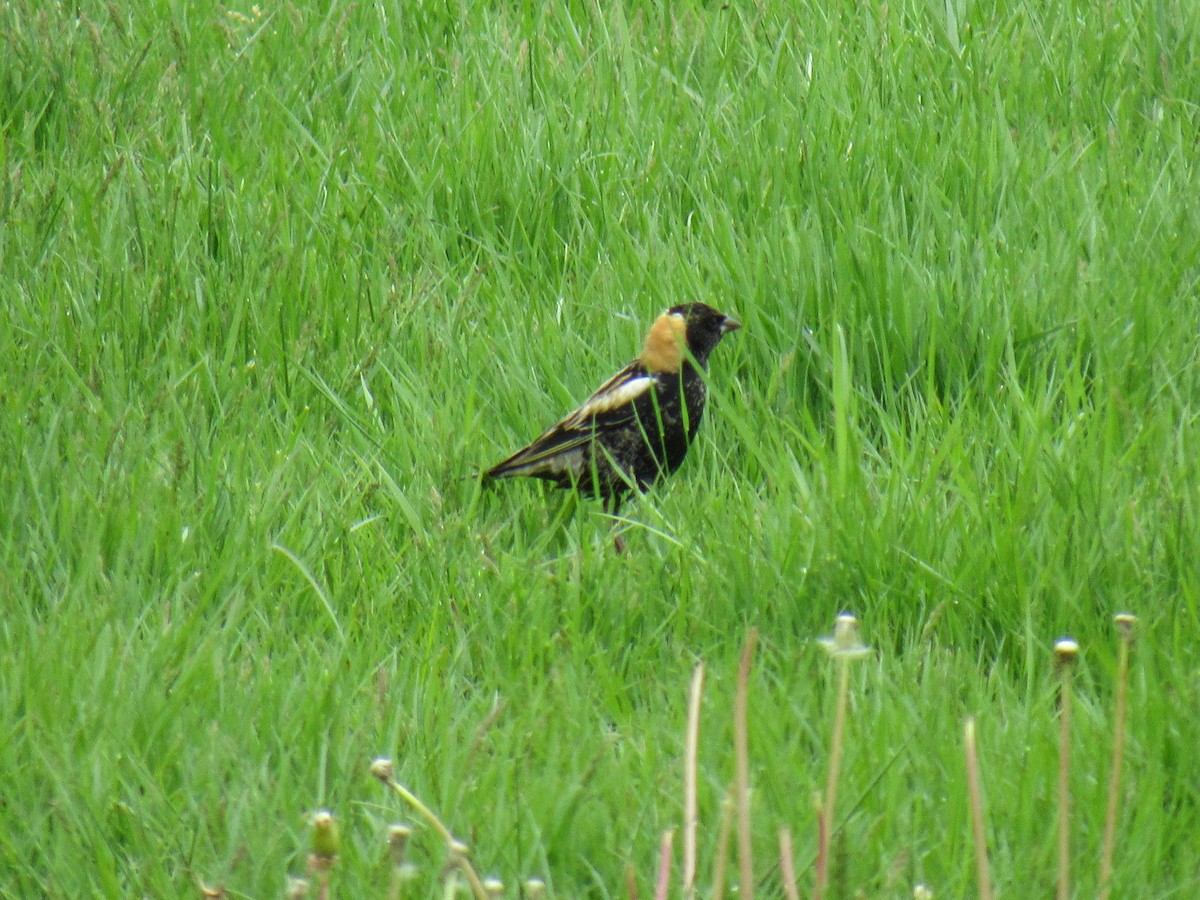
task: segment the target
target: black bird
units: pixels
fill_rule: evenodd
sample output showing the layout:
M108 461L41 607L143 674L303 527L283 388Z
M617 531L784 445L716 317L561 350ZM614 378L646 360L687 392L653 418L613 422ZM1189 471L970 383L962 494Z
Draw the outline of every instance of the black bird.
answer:
M484 472L485 480L523 475L544 479L564 488L576 488L584 495L604 498L606 508L615 514L625 496L634 490L645 491L661 477L674 472L682 462L700 424L706 401L706 386L703 375L709 355L725 334L741 327L739 322L698 301L673 307L657 318L649 331L641 354L602 386L586 402L523 449Z

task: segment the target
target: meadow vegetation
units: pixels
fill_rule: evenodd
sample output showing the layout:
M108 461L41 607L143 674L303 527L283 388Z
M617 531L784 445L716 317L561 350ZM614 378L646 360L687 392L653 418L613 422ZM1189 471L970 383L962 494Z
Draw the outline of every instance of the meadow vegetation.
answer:
M734 765L732 720L738 658L750 627L760 635L748 686L751 801L760 894L778 897L777 831L791 828L799 881L811 886L818 831L812 793L824 788L837 673L815 641L852 610L873 654L852 668L830 872L832 896L909 897L918 883L949 899L977 891L962 726L974 715L995 887L1002 896L1049 896L1056 878L1057 637L1074 637L1071 866L1080 897L1094 895L1108 783L1120 611L1140 618L1130 665L1128 742L1112 884L1117 897L1187 897L1200 886L1200 178L1200 3L1001 3L994 0L563 4L14 2L0 8L0 693L0 893L7 897L195 896L204 885L238 897L274 897L305 867L311 810L333 810L342 833L333 896L385 896L388 825L409 813L368 774L378 756L509 886L538 875L555 897L624 897L627 865L649 896L662 831L679 827L689 677L705 661L698 786L702 894ZM633 356L653 315L681 300L707 301L745 324L713 354L707 421L681 472L625 512L623 556L600 506L520 482L482 490L474 474L528 441ZM408 854L437 895L442 846L418 827Z

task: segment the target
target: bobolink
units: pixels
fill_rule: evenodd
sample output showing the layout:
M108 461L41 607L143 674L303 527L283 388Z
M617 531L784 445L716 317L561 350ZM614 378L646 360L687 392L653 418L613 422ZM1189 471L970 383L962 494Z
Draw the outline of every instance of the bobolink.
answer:
M674 472L682 462L700 424L706 401L706 386L703 375L709 355L725 334L741 327L737 321L702 303L690 303L673 307L656 319L649 331L641 354L602 386L585 403L530 444L484 473L486 479L527 476L545 479L565 488L575 487L585 495L604 498L606 508L615 513L624 497L634 489L644 491L661 477Z

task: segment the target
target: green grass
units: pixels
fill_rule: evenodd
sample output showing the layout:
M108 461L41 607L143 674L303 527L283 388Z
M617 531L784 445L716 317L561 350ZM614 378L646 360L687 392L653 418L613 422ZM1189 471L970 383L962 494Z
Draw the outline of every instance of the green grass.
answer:
M1115 897L1188 897L1200 887L1194 836L1200 832L1200 470L1200 7L1193 3L940 3L578 4L351 4L222 9L199 3L51 4L16 1L0 11L0 725L0 891L5 896L195 896L200 882L246 897L281 896L286 873L303 871L308 810L334 809L346 838L334 896L383 896L387 880L383 832L403 811L366 773L379 755L472 846L482 871L548 878L555 896L622 896L627 861L648 891L660 831L679 824L687 679L696 659L709 664L701 760L701 859L712 860L720 798L733 773L731 714L737 654L751 624L762 632L749 701L755 836L764 893L776 894L775 831L792 826L804 885L817 841L811 794L823 784L832 703L829 665L813 642L844 608L856 612L877 655L856 669L839 808L834 883L869 896L972 895L974 880L961 736L964 717L977 715L995 882L1003 895L1049 895L1054 882L1056 739L1052 640L1068 633L1083 645L1075 709L1073 867L1081 896L1092 896L1103 822L1116 651L1111 614L1138 613L1124 811L1119 821ZM745 322L712 358L712 407L681 474L630 510L629 553L619 558L600 508L522 483L482 492L472 474L526 442L631 357L654 314L680 298L705 300ZM412 856L428 875L441 865L441 850L422 837Z

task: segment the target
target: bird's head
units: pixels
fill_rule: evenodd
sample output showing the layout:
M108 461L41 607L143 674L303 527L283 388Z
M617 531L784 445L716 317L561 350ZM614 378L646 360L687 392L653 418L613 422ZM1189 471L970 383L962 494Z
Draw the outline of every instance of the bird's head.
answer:
M685 324L685 335L687 346L697 361L703 364L712 350L728 332L739 329L742 325L736 320L703 303L695 302L672 307L666 315L681 317Z
M699 365L705 366L709 355L725 334L741 327L739 322L703 303L694 302L676 306L659 316L650 329L640 359L647 369L656 372L678 372L684 360L684 347L688 350Z

